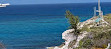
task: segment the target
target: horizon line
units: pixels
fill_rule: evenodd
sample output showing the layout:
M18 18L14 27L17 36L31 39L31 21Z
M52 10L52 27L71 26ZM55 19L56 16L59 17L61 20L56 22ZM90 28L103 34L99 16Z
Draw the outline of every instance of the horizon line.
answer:
M48 3L50 4L46 3L46 5L53 4L86 4L89 3L87 4L92 3L90 4L95 3L99 3L97 2L89 2L85 3ZM43 4L10 4L13 5L45 5L45 3ZM103 3L111 3L111 2L100 2Z

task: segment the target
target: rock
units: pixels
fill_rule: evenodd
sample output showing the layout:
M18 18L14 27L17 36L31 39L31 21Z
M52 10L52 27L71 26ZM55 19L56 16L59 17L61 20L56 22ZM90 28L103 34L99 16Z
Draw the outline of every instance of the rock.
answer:
M47 49L54 49L54 47L47 47Z
M74 29L68 29L70 30L66 30L66 31L62 33L62 39L66 40L65 41L64 43L66 44L62 47L61 48L57 46L56 46L52 49L74 49L72 48L70 48L68 47L71 41L72 43L72 41L76 40L76 44L75 42L74 48L75 48L79 46L79 41L85 37L85 36L89 33L85 31L80 33L82 33L82 34L78 36L78 38L74 35L74 33L70 33L74 31ZM77 40L75 39L77 38L77 39ZM48 49L49 49L49 48L48 47Z
M78 37L74 46L72 47L75 48L79 47L79 41L83 39L83 38L87 36L88 32L84 31L83 33L82 31L82 34L78 36Z
M76 35L74 35L73 31L75 31L74 29L69 29L69 30L67 30L62 33L62 39L64 39L65 40L64 45L61 46L59 47L59 46L55 46L56 47L50 48L50 49L73 49L79 47L79 43L83 38L88 37L91 39L93 38L93 35L91 35L91 32L87 32L87 30L83 31L80 32L80 35L76 36ZM78 24L78 27L77 27L78 29L85 29L82 27L87 26L90 29L91 27L95 27L95 25L96 23L95 23L96 17L94 17L88 20L86 20L87 21L81 22ZM100 24L102 24L102 26L105 26L106 25L107 27L108 23L106 21L102 21ZM101 25L99 27L101 27ZM72 43L74 43L72 44ZM109 48L109 47L108 47ZM48 49L49 49L49 48Z
M75 40L76 39L76 35L75 37L74 33L70 33L74 31L74 29L68 29L70 30L66 30L66 31L62 33L62 39L66 40L65 41L65 44L69 44L69 42Z
M80 29L86 25L90 24L95 22L95 17L93 17L83 22L80 22L78 25L79 30Z
M0 49L7 49L5 47L1 42L0 45Z
M66 44L64 46L60 48L61 47L56 46L53 48L51 49L69 49L68 46L71 41L76 40L76 35L75 37L74 33L70 33L74 31L74 29L70 29L65 31L62 33L62 39L66 40L65 41L64 43ZM48 48L46 49L50 49L52 48Z

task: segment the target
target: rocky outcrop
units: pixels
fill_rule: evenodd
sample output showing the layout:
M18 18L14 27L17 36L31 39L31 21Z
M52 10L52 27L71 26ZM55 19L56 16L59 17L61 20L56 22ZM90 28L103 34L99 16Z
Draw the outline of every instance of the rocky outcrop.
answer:
M66 31L62 33L62 39L66 40L65 41L64 43L66 44L64 46L60 48L57 46L53 49L68 49L68 46L71 41L76 40L76 35L75 37L74 33L70 33L74 31L74 29L68 29L70 30L66 30Z
M75 48L79 47L79 43L83 38L87 36L88 32L84 31L85 32L80 32L83 34L79 35L73 48Z
M75 33L71 33L75 30L74 29L70 29L65 31L62 33L62 39L66 40L65 41L64 43L65 45L61 47L56 46L52 48L53 47L48 47L47 49L51 48L54 49L71 49L75 48L79 46L79 41L85 37L88 33L89 32L84 31L80 32L81 34L77 36L75 35L73 34ZM83 26L94 22L94 18L92 18L84 22L80 22L78 25L78 29L83 27ZM69 47L69 44L74 41L75 41L76 41L74 45L71 46L73 47Z
M61 48L57 46L53 47L47 47L47 49L65 49L63 48L68 49L68 46L70 42L76 39L76 35L75 37L74 33L70 33L74 31L74 29L70 29L65 31L62 33L62 39L66 40L65 41L64 43L65 45L61 47Z
M62 34L62 39L64 39L65 41L64 44L61 47L60 46L51 47L46 49L50 49L51 48L51 49L73 49L79 47L80 45L79 44L80 44L80 42L83 39L85 40L84 38L87 37L90 39L90 38L93 38L93 35L95 35L96 34L99 33L99 31L101 30L101 32L100 32L101 33L101 32L107 32L111 30L110 28L109 28L110 27L110 24L109 23L107 23L107 21L103 20L102 21L97 23L95 21L97 17L94 17L83 22L81 22L78 24L78 29L82 30L78 36L76 36L74 33L75 30L74 29L70 29L63 32ZM110 46L110 43L108 45L106 49L109 49ZM82 30L82 29L91 29L88 32L87 30ZM107 29L107 30L104 30L104 29ZM96 44L97 46L98 44ZM98 24L98 23L100 23ZM103 28L101 29L101 28ZM96 32L98 32L96 33ZM95 40L95 41L97 41ZM108 27L109 26L109 27ZM96 29L96 30L95 29ZM96 36L95 36L96 37ZM85 48L86 48L86 47Z
M96 18L97 17L92 17L92 18L87 20L83 22L80 22L78 25L79 30L80 29L86 25L90 24L95 22Z
M62 33L62 39L66 40L65 41L65 43L64 41L65 45L61 47L56 46L53 48L51 49L72 49L78 47L79 45L79 41L85 37L88 33L89 32L83 31L85 32L81 32L81 33L78 37L73 34L75 33L70 33L74 31L74 29L68 29L70 30L66 30L66 31ZM70 43L71 42L75 40L77 42L74 44L72 48L70 47L68 47ZM76 40L76 38L77 38L77 39ZM48 49L49 49L49 48L48 47Z
M5 47L1 42L0 45L0 49L7 49Z

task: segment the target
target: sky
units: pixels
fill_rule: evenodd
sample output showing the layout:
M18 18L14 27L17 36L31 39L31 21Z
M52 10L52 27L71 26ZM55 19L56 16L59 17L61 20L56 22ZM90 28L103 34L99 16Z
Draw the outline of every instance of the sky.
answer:
M14 5L27 4L54 4L67 3L84 3L97 2L99 0L0 0L0 2L5 3L9 3ZM111 0L101 0L101 2L111 2Z

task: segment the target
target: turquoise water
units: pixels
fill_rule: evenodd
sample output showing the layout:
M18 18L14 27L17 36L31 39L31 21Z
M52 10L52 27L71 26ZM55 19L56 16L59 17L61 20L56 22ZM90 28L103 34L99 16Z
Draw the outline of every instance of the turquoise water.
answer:
M59 18L57 19L52 19L48 20L48 19L44 21L45 20L32 20L24 21L20 21L6 22L0 23L0 30L1 28L0 33L1 31L0 35L0 39L2 39L1 42L3 39L3 43L9 48L24 49L36 49L41 48L41 49L46 47L47 46L57 45L61 44L63 40L61 38L61 34L65 29L66 31L67 26L65 22L64 21L63 23L64 19L59 19ZM57 22L58 21L60 22Z
M38 5L12 5L5 8L0 8L0 41L5 45L7 49L45 49L47 47L52 46L56 46L61 44L64 40L62 40L62 32L63 32L68 29L69 24L68 23L66 18L65 17L65 12L66 10L70 10L73 14L79 16L81 20L81 22L86 20L92 17L93 15L93 7L98 5L96 4L98 3L83 3L85 4L79 3L81 4L77 3L79 4L48 4L44 5L46 4ZM104 11L104 15L105 14L111 13L111 7L110 3L102 3L102 10Z

